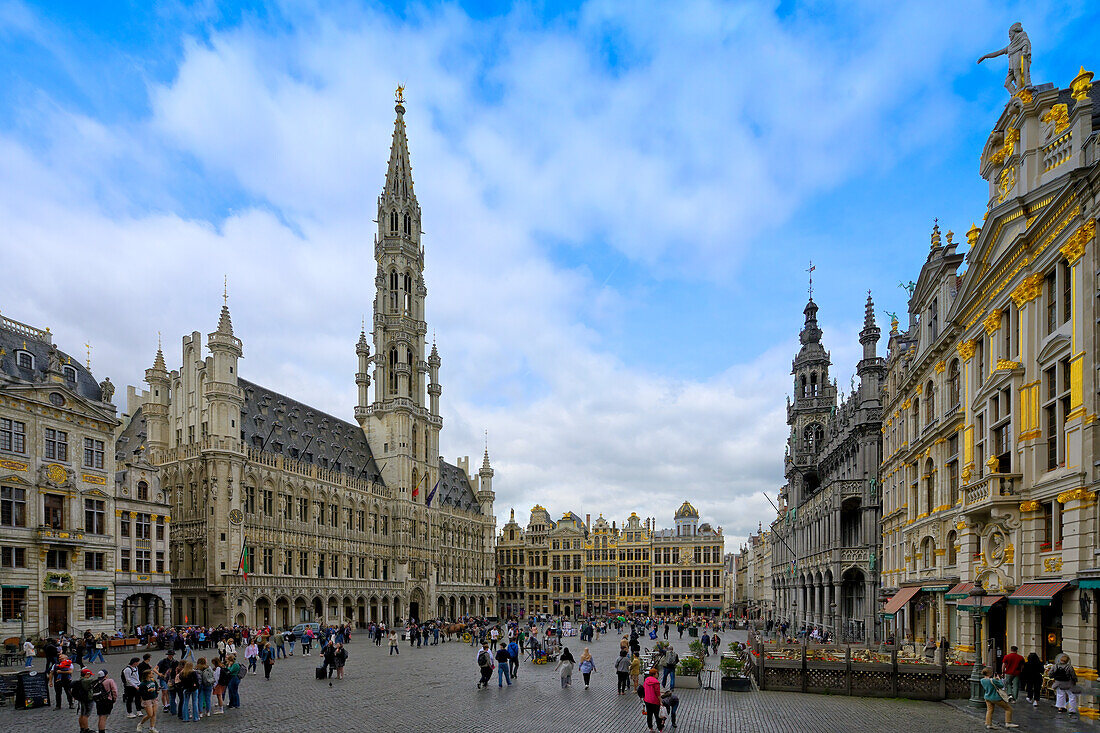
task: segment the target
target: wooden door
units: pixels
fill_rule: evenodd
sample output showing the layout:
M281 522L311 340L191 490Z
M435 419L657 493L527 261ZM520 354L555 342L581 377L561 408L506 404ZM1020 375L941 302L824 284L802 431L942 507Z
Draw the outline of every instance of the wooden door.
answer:
M47 601L48 627L50 634L57 634L66 630L68 625L68 598L65 596L48 596Z

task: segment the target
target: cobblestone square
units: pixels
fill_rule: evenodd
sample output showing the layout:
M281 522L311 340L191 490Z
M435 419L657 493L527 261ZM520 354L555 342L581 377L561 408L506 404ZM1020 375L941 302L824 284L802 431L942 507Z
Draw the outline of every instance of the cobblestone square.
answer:
M590 690L584 690L580 674L574 670L573 687L563 691L554 665L536 666L524 661L513 687L497 688L476 690L475 648L457 641L418 649L402 643L399 655L389 656L387 646L375 646L360 635L352 642L344 680L327 683L314 679L317 655L280 660L267 681L262 674L250 675L241 685L242 709L192 723L193 728L219 733L365 730L413 732L422 731L630 732L647 730L636 695L617 696L613 663L618 647L617 636L606 636L589 645L597 665ZM766 692L741 693L679 689L680 705L676 732L735 731L788 732L882 731L904 724L907 729L949 733L974 730L982 722L948 704ZM21 733L77 730L76 714L63 706L63 710L0 711L0 730ZM125 718L125 710L117 705L107 727L110 731L133 730L136 721ZM157 728L164 733L185 729L179 719L162 713ZM109 656L106 667L116 681L130 654ZM577 658L585 646L572 637L566 643ZM679 652L687 649L687 636L680 642L673 633L671 640ZM1020 730L1050 730L1054 728L1024 724ZM713 656L707 668L717 667Z

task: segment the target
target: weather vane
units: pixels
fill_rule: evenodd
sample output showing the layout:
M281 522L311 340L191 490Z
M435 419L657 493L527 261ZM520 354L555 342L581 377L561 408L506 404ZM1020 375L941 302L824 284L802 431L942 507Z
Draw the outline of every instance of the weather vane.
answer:
M404 85L399 84L396 89L395 94L395 102L399 104L403 104L405 100L403 94L405 87Z
M806 270L809 274L809 296L812 301L813 285L812 273L816 268L813 264L811 259L809 263L809 268Z
M223 305L227 305L228 298L227 281L227 274L223 276Z

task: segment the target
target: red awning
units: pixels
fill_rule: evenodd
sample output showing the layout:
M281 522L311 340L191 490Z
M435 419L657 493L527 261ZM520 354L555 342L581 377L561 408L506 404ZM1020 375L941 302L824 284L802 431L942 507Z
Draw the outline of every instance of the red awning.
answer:
M981 604L980 609L987 610L998 603L1004 600L1004 595L987 595L981 597ZM970 596L959 600L956 608L960 611L975 607L974 597Z
M945 593L945 600L956 600L967 597L970 591L974 587L973 583L963 582L956 585Z
M1039 605L1046 606L1051 604L1053 597L1069 586L1069 582L1059 581L1051 582L1037 582L1025 583L1009 596L1009 604L1014 605Z
M912 599L915 595L921 591L920 586L902 588L886 604L883 615L894 615L900 611L902 607Z

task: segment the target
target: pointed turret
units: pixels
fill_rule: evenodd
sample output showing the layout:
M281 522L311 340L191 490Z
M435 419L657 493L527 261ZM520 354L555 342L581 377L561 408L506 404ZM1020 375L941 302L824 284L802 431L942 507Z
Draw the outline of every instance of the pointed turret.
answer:
M224 439L223 444L236 446L240 435L239 418L244 399L238 381L238 361L243 353L241 341L233 335L232 323L227 303L227 291L223 296L223 305L216 331L208 334L207 346L211 355L207 362L209 366L208 385L205 396L208 401L208 428L210 436Z
M877 345L881 332L877 326L875 320L873 299L869 290L865 308L865 321L859 337L864 350L863 355L863 359L872 359L876 357Z
M142 407L147 426L147 444L152 460L157 461L164 450L169 447L169 398L170 380L161 346L159 342L153 365L145 373L145 380L149 385L149 398Z
M370 402L369 390L370 382L369 366L370 362L370 346L366 336L364 324L356 347L356 352L358 359L358 370L355 376L358 394L356 413L357 418L365 418Z
M492 480L494 472L490 464L487 447L486 445L482 465L478 473L478 484L477 499L485 515L492 515L492 504L495 498L495 495L492 488Z
M874 310L874 303L869 289L865 309L865 322L859 336L863 349L863 357L857 366L856 373L860 380L860 403L880 401L880 389L885 377L885 363L883 359L877 356L877 344L881 336L881 332L875 321Z
M396 116L384 191L383 195L388 201L416 203L411 170L411 163L405 125L403 117L405 111L403 93L403 87L398 86L395 96L395 108Z

